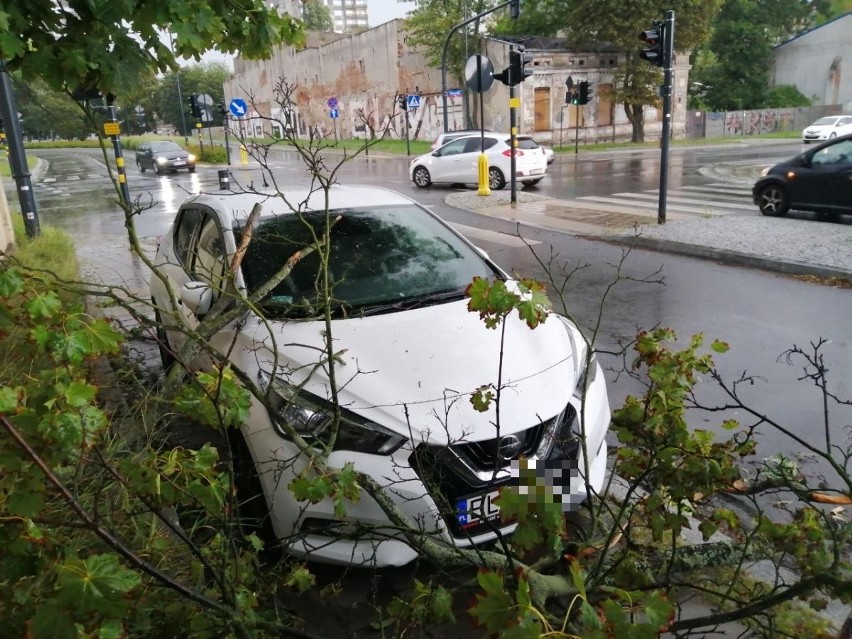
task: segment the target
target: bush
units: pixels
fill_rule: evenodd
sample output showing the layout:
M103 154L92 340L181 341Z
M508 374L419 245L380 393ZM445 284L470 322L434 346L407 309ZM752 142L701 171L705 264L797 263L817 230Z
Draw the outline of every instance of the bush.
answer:
M768 93L767 97L766 108L772 108L802 107L811 105L811 100L801 93L795 85L781 85L771 88Z
M199 162L216 164L217 163L227 163L227 156L225 148L221 146L215 145L211 147L209 144L204 145L202 153L201 147L193 144L188 146L186 150L195 155Z

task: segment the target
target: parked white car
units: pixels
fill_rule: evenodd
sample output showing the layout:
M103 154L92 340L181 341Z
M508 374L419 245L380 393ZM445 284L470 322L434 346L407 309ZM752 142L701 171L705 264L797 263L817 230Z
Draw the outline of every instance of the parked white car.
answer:
M840 116L829 116L821 118L804 129L802 135L802 142L806 144L815 141L823 141L830 140L843 135L852 134L852 115L842 115Z
M562 468L564 502L577 506L586 495L580 433L584 431L589 460L589 485L598 492L604 482L610 412L603 373L575 324L555 313L533 331L514 314L502 330L489 330L467 306L466 289L474 277L512 281L480 251L435 215L408 198L380 187L331 187L328 206L333 223L327 268L335 284L332 322L341 426L327 463L338 468L350 463L388 488L388 495L425 533L459 548L487 542L515 527L499 519L498 489L512 481L511 464L522 457ZM367 494L347 506L344 520L336 519L332 501L299 502L288 487L307 459L281 426L286 422L316 447L326 440L332 411L330 378L323 354L327 326L317 315L319 258L315 251L303 257L292 271L249 312L211 337L208 344L247 379L256 380L268 393L271 409L256 399L234 448L248 458L257 491L262 492L274 535L292 555L335 564L404 565L415 558L416 552L389 527L387 516ZM301 204L298 215L280 197L255 194L202 194L183 201L156 254L157 271L150 283L152 299L164 324L165 361L187 338L177 324L197 327L224 285L251 296L299 249L311 245L312 229L320 233L326 221L324 192L286 192L287 201ZM243 234L248 214L258 202L264 209L232 285L226 274ZM502 387L499 420L494 408L479 413L471 404L471 394L485 383ZM166 281L176 294L176 305L169 304ZM188 365L210 367L208 355Z
M475 135L481 135L483 132L479 129L465 129L442 133L438 135L432 144L431 150L434 151L448 143L459 138ZM498 136L503 134L498 132L485 130L483 134L491 136Z
M482 150L483 140L482 135L469 135L449 142L434 151L415 158L410 165L410 177L417 187L426 188L436 183L457 184L479 184L479 156ZM515 179L525 186L534 186L545 176L547 168L547 157L544 150L530 136L517 136L516 164ZM511 178L511 150L509 134L488 133L484 137L484 146L489 166L489 187L494 190L502 189Z

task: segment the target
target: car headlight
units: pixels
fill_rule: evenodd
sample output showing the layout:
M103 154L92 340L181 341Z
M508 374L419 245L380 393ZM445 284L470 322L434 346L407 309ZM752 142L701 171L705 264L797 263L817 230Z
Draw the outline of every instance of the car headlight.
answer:
M271 415L276 432L283 437L289 437L281 423L286 423L295 430L309 443L318 445L328 438L334 419L334 411L331 403L303 390L299 390L277 377L270 378L266 373L260 373L259 378L262 388L267 391ZM334 450L346 450L372 454L389 455L402 446L406 439L393 431L367 420L348 410L341 408L339 425Z
M187 157L187 161L190 162L195 162L196 160L196 156L193 154L189 154Z
M156 158L156 163L160 165L166 164L167 163L167 159L164 157L161 156Z
M593 380L588 378L588 373L591 368L594 375L594 354L589 355L589 347L578 328L567 317L556 314L565 326L572 346L575 378L576 381L574 385L573 394L575 398L582 398L583 394Z

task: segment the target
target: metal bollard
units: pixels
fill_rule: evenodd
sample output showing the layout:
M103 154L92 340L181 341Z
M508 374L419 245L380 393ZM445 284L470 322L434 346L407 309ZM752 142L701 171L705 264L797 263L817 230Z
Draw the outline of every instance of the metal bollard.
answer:
M241 164L246 165L248 164L248 153L247 149L244 145L240 145L240 158Z
M226 190L230 189L230 175L228 169L222 169L218 170L218 174L219 186L220 190Z

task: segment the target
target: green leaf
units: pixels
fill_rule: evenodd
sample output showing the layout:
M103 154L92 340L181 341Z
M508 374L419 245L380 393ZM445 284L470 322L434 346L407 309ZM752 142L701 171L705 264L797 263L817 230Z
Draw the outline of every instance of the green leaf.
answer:
M451 593L441 585L431 590L430 609L435 622L440 622L455 623L455 617L453 611L453 602Z
M13 295L21 293L23 290L24 280L14 268L8 268L0 270L0 297L9 297Z
M9 495L6 504L6 510L12 515L28 518L34 517L40 513L44 506L45 500L43 490L27 489L19 484L13 494Z
M284 580L284 585L294 589L299 593L303 593L314 587L316 583L316 577L304 565L300 565L294 567L287 575Z
M38 606L32 618L28 623L28 638L33 639L77 639L79 635L76 625L73 620L67 612L53 603L45 603Z
M527 616L521 620L519 624L505 630L501 635L502 639L539 639L542 635L542 628L539 619L531 616Z
M514 603L509 595L504 589L504 580L500 573L480 568L477 579L484 592L475 594L476 604L469 609L469 614L482 626L489 632L498 632L517 623L517 616L514 609Z
M84 560L71 558L58 566L60 587L57 600L61 604L71 606L84 613L97 613L107 616L122 616L130 602L124 597L141 582L139 575L121 565L116 555L108 554L92 555Z
M649 623L656 631L664 631L674 617L675 613L674 607L662 593L650 593L644 600L645 613Z
M718 340L714 340L711 344L711 349L718 353L724 353L728 351L730 347L728 343L723 341Z
M709 540L712 535L718 530L718 526L711 521L705 520L699 525L699 529L703 536L703 540L705 541Z
M97 392L94 386L83 382L75 381L66 386L64 390L64 397L69 406L77 408L88 405L94 398Z
M61 307L61 301L58 296L54 291L48 291L38 295L25 304L28 313L32 319L50 319Z
M9 414L17 412L19 405L24 399L24 391L20 388L14 389L7 386L2 386L0 389L0 413Z

